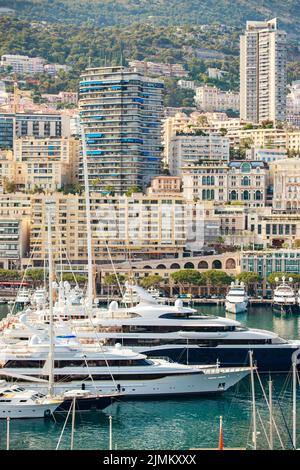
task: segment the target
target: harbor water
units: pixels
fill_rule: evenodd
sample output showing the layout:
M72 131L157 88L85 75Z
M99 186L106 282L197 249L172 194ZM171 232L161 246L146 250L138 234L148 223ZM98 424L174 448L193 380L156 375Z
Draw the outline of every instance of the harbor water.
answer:
M224 447L251 448L251 399L250 376L246 378L222 396L208 397L178 398L159 400L137 400L116 402L102 412L77 414L73 448L85 450L107 450L109 443L109 416L112 415L113 431L113 448L118 450L131 449L162 450L160 449L185 450L192 448L214 448L218 447L219 417L223 416ZM60 418L57 422L50 420L10 420L10 449L52 450L56 448L64 423L64 419ZM274 428L274 447L280 449L282 445L287 449L292 449L291 437L292 427L292 387L290 375L273 374L273 402L274 416L280 437L280 440ZM271 330L288 339L300 339L300 315L275 315L269 306L263 307L250 307L249 313L238 315L237 319L247 326ZM258 434L257 439L258 448L264 449L268 448L267 436L269 429L267 405L256 379L257 419ZM229 316L222 307L206 305L198 308L199 312L222 316ZM71 419L69 419L59 449L69 449L71 438ZM6 420L0 420L0 449L6 449ZM268 377L264 375L261 379L267 394ZM300 410L299 408L298 439L300 443ZM6 312L6 306L1 306L2 317ZM297 402L300 409L300 393Z

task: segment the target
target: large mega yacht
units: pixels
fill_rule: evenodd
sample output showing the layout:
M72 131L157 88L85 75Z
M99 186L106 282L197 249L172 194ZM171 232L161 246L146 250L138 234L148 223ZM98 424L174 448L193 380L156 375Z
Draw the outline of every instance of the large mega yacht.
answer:
M215 316L198 315L195 309L184 307L180 299L176 300L175 305L161 305L141 287L135 286L141 300L137 306L125 309L119 308L118 302L112 302L107 310L100 312L91 320L83 320L73 321L72 325L79 339L83 342L101 341L105 344L111 346L118 343L151 357L160 356L166 356L177 362L188 364L215 364L217 360L224 366L240 366L248 364L248 356L249 350L253 350L253 356L260 372L266 372L270 371L285 372L290 370L292 353L299 348L300 341L292 341L284 340L275 333L260 329L247 328L235 320Z
M236 281L237 282L232 282L229 290L226 296L226 300L225 305L227 311L236 314L242 313L246 311L248 306L248 297L246 292L244 283Z
M158 357L165 356L177 362L185 364L215 364L218 360L223 367L243 366L249 362L249 350L253 350L253 356L260 372L267 372L271 371L286 372L290 370L292 353L300 347L300 341L291 341L283 339L275 333L260 329L247 328L238 321L232 319L208 315L197 314L196 310L188 307L184 307L181 299L177 299L174 305L161 305L146 291L140 287L136 286L141 302L135 306L121 309L116 301L112 301L108 309L93 309L93 317L63 321L55 320L55 335L59 337L73 331L82 345L102 342L106 346L113 346L118 343L125 347L129 347L138 353L145 354L150 357ZM48 325L43 321L47 316L41 315L38 322L34 312L13 317L14 323L4 329L0 336L1 347L5 348L8 343L28 342L34 334L45 339L48 333Z
M192 366L174 363L162 358L148 359L146 355L140 354L118 344L113 348L104 348L100 345L82 346L73 334L68 336L57 337L54 349L54 378L53 391L58 395L70 390L86 390L104 394L110 394L118 392L131 397L166 396L177 395L219 393L224 392L250 373L250 367L228 368L220 367L219 364L203 366ZM0 372L1 378L8 381L17 377L24 387L29 386L44 394L47 390L47 380L50 368L49 347L49 339L44 340L35 334L28 344L21 343L7 346L0 353ZM33 378L39 379L32 383Z

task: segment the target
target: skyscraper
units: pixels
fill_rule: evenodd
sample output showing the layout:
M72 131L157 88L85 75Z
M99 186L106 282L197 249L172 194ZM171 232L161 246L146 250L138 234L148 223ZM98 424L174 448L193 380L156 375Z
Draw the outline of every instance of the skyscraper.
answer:
M285 120L286 102L286 33L278 28L277 20L276 18L269 21L247 21L245 34L240 37L240 115L242 119L255 123L259 123L265 120L270 120L274 122Z
M122 193L132 186L138 186L144 188L150 181L152 177L160 174L162 153L161 140L161 124L163 83L157 80L148 78L133 70L122 66L112 67L90 68L81 76L79 105L81 121L84 125L87 148L89 178L93 189L100 191L110 187L117 193Z

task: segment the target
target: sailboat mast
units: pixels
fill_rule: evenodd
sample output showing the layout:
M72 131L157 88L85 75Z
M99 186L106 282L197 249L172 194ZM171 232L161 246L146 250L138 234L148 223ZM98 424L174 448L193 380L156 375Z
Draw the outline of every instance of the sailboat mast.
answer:
M253 447L255 451L257 448L257 430L256 415L256 411L255 390L254 380L253 361L253 351L249 351L250 360L251 378L252 401L252 406L253 426Z
M88 269L88 297L87 297L89 313L91 313L93 302L93 270L92 247L92 240L91 219L90 196L89 188L88 169L87 161L86 144L85 134L83 125L81 125L82 147L83 165L85 194L86 214L87 238Z
M48 252L49 274L49 320L50 334L50 338L49 357L48 355L49 363L49 373L48 392L50 396L53 395L54 371L54 338L53 311L53 285L52 287L53 279L53 263L52 240L52 232L51 228L53 211L53 201L47 201L46 204L47 226L48 242Z

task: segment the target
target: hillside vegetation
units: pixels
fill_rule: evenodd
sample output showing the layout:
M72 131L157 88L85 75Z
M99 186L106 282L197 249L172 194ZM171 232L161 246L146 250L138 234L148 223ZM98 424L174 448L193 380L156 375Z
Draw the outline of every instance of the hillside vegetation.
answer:
M233 26L241 27L247 19L264 19L276 16L280 17L284 26L290 30L297 31L300 23L299 14L299 0L262 0L258 2L254 0L165 0L0 0L0 7L5 7L16 10L17 14L24 18L54 22L66 22L79 24L83 22L89 21L95 24L106 26L117 25L129 25L135 22L149 22L162 25L197 24L211 24L215 22Z

